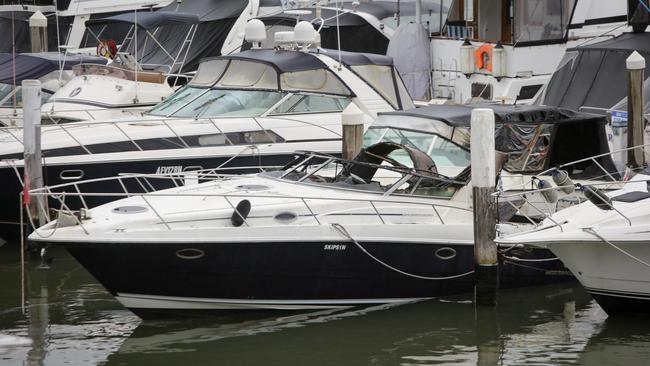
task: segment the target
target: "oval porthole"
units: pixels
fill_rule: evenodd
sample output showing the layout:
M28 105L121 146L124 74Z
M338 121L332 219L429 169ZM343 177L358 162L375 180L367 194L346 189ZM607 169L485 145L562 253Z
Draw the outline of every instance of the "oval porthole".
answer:
M274 220L278 222L285 223L290 223L296 220L298 216L294 213L290 212L281 212L274 216Z
M253 191L261 191L269 189L269 187L265 185L252 184L249 184L245 185L238 185L236 188L240 190Z
M61 171L59 176L61 180L77 180L83 178L84 174L84 171L79 169L74 169L70 170L65 170Z
M176 256L182 259L190 260L202 258L205 254L205 252L199 249L189 248L185 249L182 249L175 252Z
M114 208L112 210L113 213L124 214L132 214L139 213L147 211L147 208L142 206L122 206Z
M456 255L456 250L452 248L446 247L444 247L437 250L436 249L435 256L438 258L442 260L446 260L453 259Z

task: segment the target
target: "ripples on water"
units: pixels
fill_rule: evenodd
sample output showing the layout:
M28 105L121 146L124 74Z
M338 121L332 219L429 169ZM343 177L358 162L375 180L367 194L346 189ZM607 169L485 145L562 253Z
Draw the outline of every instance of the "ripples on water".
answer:
M38 270L39 259L30 259L27 269L28 316L23 316L21 309L20 265L17 245L5 245L0 251L0 365L201 365L210 364L235 365L507 365L646 365L650 359L650 323L644 319L610 320L576 283L503 291L499 295L499 306L495 309L475 309L468 296L444 300L435 300L404 305L316 311L304 313L292 312L259 312L233 313L207 318L144 322L123 308L70 257L63 252L52 253L55 258L50 270Z

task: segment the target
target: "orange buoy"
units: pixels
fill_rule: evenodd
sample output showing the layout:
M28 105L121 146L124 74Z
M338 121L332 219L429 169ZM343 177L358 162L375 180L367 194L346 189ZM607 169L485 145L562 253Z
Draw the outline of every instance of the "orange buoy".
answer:
M490 72L492 72L492 52L493 46L490 44L484 44L478 48L475 52L475 61L477 69L481 70L486 69Z

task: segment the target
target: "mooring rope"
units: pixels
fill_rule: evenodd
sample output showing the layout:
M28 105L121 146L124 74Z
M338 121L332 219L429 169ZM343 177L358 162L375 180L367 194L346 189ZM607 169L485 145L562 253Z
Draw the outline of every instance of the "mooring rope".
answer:
M358 241L354 239L342 225L337 223L331 223L332 227L340 233L347 238L359 248L362 252L375 261L385 267L391 270L406 276L419 279L428 280L445 280L454 279L466 276L476 272L473 270L460 274L444 277L431 277L414 274L401 270L390 265L384 262L367 251Z

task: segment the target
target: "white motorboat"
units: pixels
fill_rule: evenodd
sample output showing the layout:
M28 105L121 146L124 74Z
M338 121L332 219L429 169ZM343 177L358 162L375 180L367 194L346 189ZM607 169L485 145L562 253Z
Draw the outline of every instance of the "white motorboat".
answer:
M124 176L113 178L126 188L133 179L146 185L158 179L172 179L185 182L184 186L156 192L126 191L112 195L125 198L77 213L64 208L55 220L36 230L28 239L37 243L64 247L126 307L140 314L155 310L276 309L312 309L402 302L473 291L473 213L467 198L469 154L452 142L433 133L405 131L410 139L404 141L407 145L383 141L365 148L354 161L345 161L330 155L314 153L300 154L293 163L280 170L245 176L219 176L209 172L167 176ZM521 257L539 260L536 267L503 264L500 268L500 286L507 287L552 282L564 278L553 274L563 266L547 252L534 250L519 252L517 248L508 248ZM85 187L99 182L89 181L31 191L31 198L54 197L62 190L70 192L66 200L81 198L86 202L96 196ZM450 158L467 168L453 179L440 174L434 159ZM425 146L427 142L435 147L430 155L412 146L413 141Z
M402 108L412 108L413 104L389 58L385 56L340 52L329 50L310 51L254 49L207 60L202 63L194 79L187 85L143 117L106 122L79 122L42 127L42 148L45 178L49 184L54 184L115 175L121 173L166 173L220 167L234 173L248 173L283 165L290 160L295 150L314 150L340 155L341 112L352 103L364 124L370 124L377 113ZM16 175L22 176L22 130L7 128L0 130L0 161L5 203L1 221L18 222L18 194L22 186ZM118 187L105 187L109 191Z
M509 245L516 244L549 249L558 256L609 315L621 315L639 313L648 313L650 298L650 250L648 246L650 239L649 203L650 197L647 187L650 176L643 174L636 174L622 189L606 193L601 190L596 190L596 185L583 187L587 197L591 197L589 201L562 210L550 216L532 231L511 235L497 239L498 244Z
M105 64L106 60L100 57L73 55L65 55L58 53L53 52L49 53L29 53L16 55L4 53L0 53L0 126L22 126L22 92L21 81L28 79L36 79L40 81L42 86L41 93L44 102L63 85L73 77L72 67L82 63L97 66Z
M74 69L75 77L64 87L52 96L42 107L44 117L57 123L84 120L106 120L115 118L136 117L142 112L149 109L170 95L192 75L186 73L195 72L201 59L234 52L242 46L245 23L258 14L265 14L277 8L273 2L260 5L258 0L245 1L233 0L195 0L197 1L175 2L155 11L143 10L87 20L85 24L88 32L85 43L97 45L97 53L113 59L111 64L103 67L80 65ZM127 28L120 38L115 38L118 34L110 31L117 28ZM94 44L88 39L93 38Z

